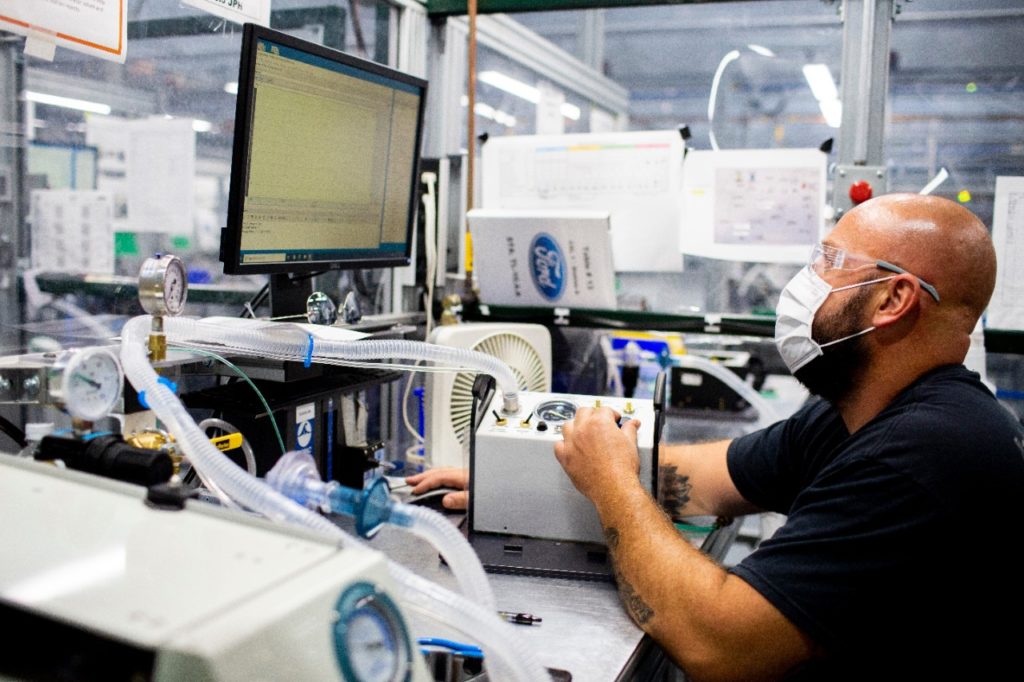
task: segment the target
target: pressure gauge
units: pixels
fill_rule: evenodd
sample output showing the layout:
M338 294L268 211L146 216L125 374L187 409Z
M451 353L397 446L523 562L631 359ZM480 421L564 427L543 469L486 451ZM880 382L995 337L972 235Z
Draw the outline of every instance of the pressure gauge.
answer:
M144 310L151 315L179 315L183 310L187 296L187 272L183 261L175 255L166 254L148 258L143 264L139 273L139 298Z
M118 359L110 350L103 348L90 348L66 352L52 368L57 375L51 385L56 384L56 390L51 389L51 397L64 407L70 416L87 421L95 421L109 414L121 397L123 382L123 373Z
M570 400L562 399L554 399L542 403L536 407L535 412L536 416L544 422L557 424L574 419L577 407L575 403Z
M402 682L411 679L412 661L412 650L405 624L394 602L374 585L366 582L356 582L343 592L336 605L337 618L333 630L336 656L345 679L354 682Z

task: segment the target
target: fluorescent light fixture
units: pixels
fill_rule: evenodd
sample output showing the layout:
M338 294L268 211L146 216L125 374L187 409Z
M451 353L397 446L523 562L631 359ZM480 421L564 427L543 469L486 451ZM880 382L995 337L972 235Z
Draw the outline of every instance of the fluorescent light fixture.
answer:
M535 104L540 103L541 95L539 89L529 85L496 71L483 71L478 76L478 80ZM575 121L580 119L581 114L580 107L567 103L562 103L560 110L563 116ZM465 98L463 106L469 101Z
M210 132L213 127L211 122L199 119L192 119L192 129L196 132L203 133Z
M806 64L802 70L815 98L819 101L825 101L838 99L838 91L827 64Z
M713 150L719 150L719 146L713 129L714 115L718 91L723 72L728 64L740 57L740 52L737 50L732 50L723 57L720 62L713 77L708 104L709 138Z
M517 124L515 117L503 111L495 109L486 103L476 102L474 108L475 113L483 117L494 121L507 127L513 127Z
M942 167L933 179L926 184L920 191L919 194L924 195L929 195L950 176L946 167Z
M835 128L840 127L842 115L842 105L839 99L837 87L827 64L806 64L802 70L828 126Z
M104 115L109 115L111 112L111 107L105 104L84 100L69 98L26 90L25 93L26 99L33 102L77 110Z
M238 95L238 82L226 82L223 87L224 92L234 95Z
M774 52L768 48L761 45L755 44L748 44L747 47L752 51L762 56L771 58L776 56Z
M540 99L540 93L539 89L529 85L496 71L485 71L478 74L478 79L482 82L524 99L535 104L539 103Z

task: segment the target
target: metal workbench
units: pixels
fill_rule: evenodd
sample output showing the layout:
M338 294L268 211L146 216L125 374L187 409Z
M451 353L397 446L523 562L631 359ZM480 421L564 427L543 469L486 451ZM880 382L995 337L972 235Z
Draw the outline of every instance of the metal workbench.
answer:
M498 574L489 574L499 610L529 613L543 619L540 624L515 626L517 631L536 652L540 663L549 668L567 671L575 682L613 682L628 680L682 680L682 674L671 662L656 643L633 623L621 604L615 587L612 583ZM386 526L370 544L422 576L457 591L458 587L451 573L428 543L400 530ZM714 549L715 559L721 559L735 534L738 525L734 524L693 542ZM418 635L441 636L457 639L466 636L428 623ZM456 524L464 517L456 514L449 516Z

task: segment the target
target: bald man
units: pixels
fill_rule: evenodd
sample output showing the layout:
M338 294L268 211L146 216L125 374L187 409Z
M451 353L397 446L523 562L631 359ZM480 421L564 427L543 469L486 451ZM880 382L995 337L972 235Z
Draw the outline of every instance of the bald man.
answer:
M971 333L994 289L995 253L985 226L967 209L942 198L887 194L852 209L814 252L813 261L785 287L777 311L776 343L790 370L821 398L780 423L733 441L664 448L661 463L663 499L673 499L672 515L737 515L770 509L787 515L787 523L736 567L725 571L681 539L670 520L637 481L636 421L619 428L611 410L583 408L565 428L555 454L578 489L596 505L615 564L619 591L628 612L695 680L820 679L994 679L1015 670L1024 607L1018 566L1005 566L1009 547L1019 544L1024 494L1024 431L972 372L962 366Z

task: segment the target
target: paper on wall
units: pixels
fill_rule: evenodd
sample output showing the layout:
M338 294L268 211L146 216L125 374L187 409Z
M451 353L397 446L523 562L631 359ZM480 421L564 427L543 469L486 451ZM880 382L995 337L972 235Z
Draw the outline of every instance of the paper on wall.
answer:
M997 279L993 296L986 314L986 324L987 328L1024 331L1024 280L1020 277L1024 269L1024 177L1011 177L1005 176L996 178L992 235L997 255Z
M34 269L77 273L114 274L113 197L107 192L88 190L36 190L31 193L31 264Z
M826 155L817 149L691 151L686 158L684 187L685 219L681 225L680 246L683 253L705 257L752 262L797 263L805 261L813 244L820 240L825 231Z
M127 203L127 228L134 232L158 232L191 235L193 231L193 206L195 167L195 135L191 119L175 119L151 118L132 121L126 129L129 136L126 157Z
M182 0L185 4L201 9L224 19L238 23L252 22L268 27L270 26L271 0Z
M678 239L681 215L684 142L677 130L634 132L523 136L492 138L484 145L482 157L482 207L488 209L581 209L610 211L613 257L615 271L680 271L682 264Z
M26 51L34 56L53 59L52 48L54 44L94 56L121 63L125 62L127 42L127 0L5 0L0 8L0 29L27 36Z

